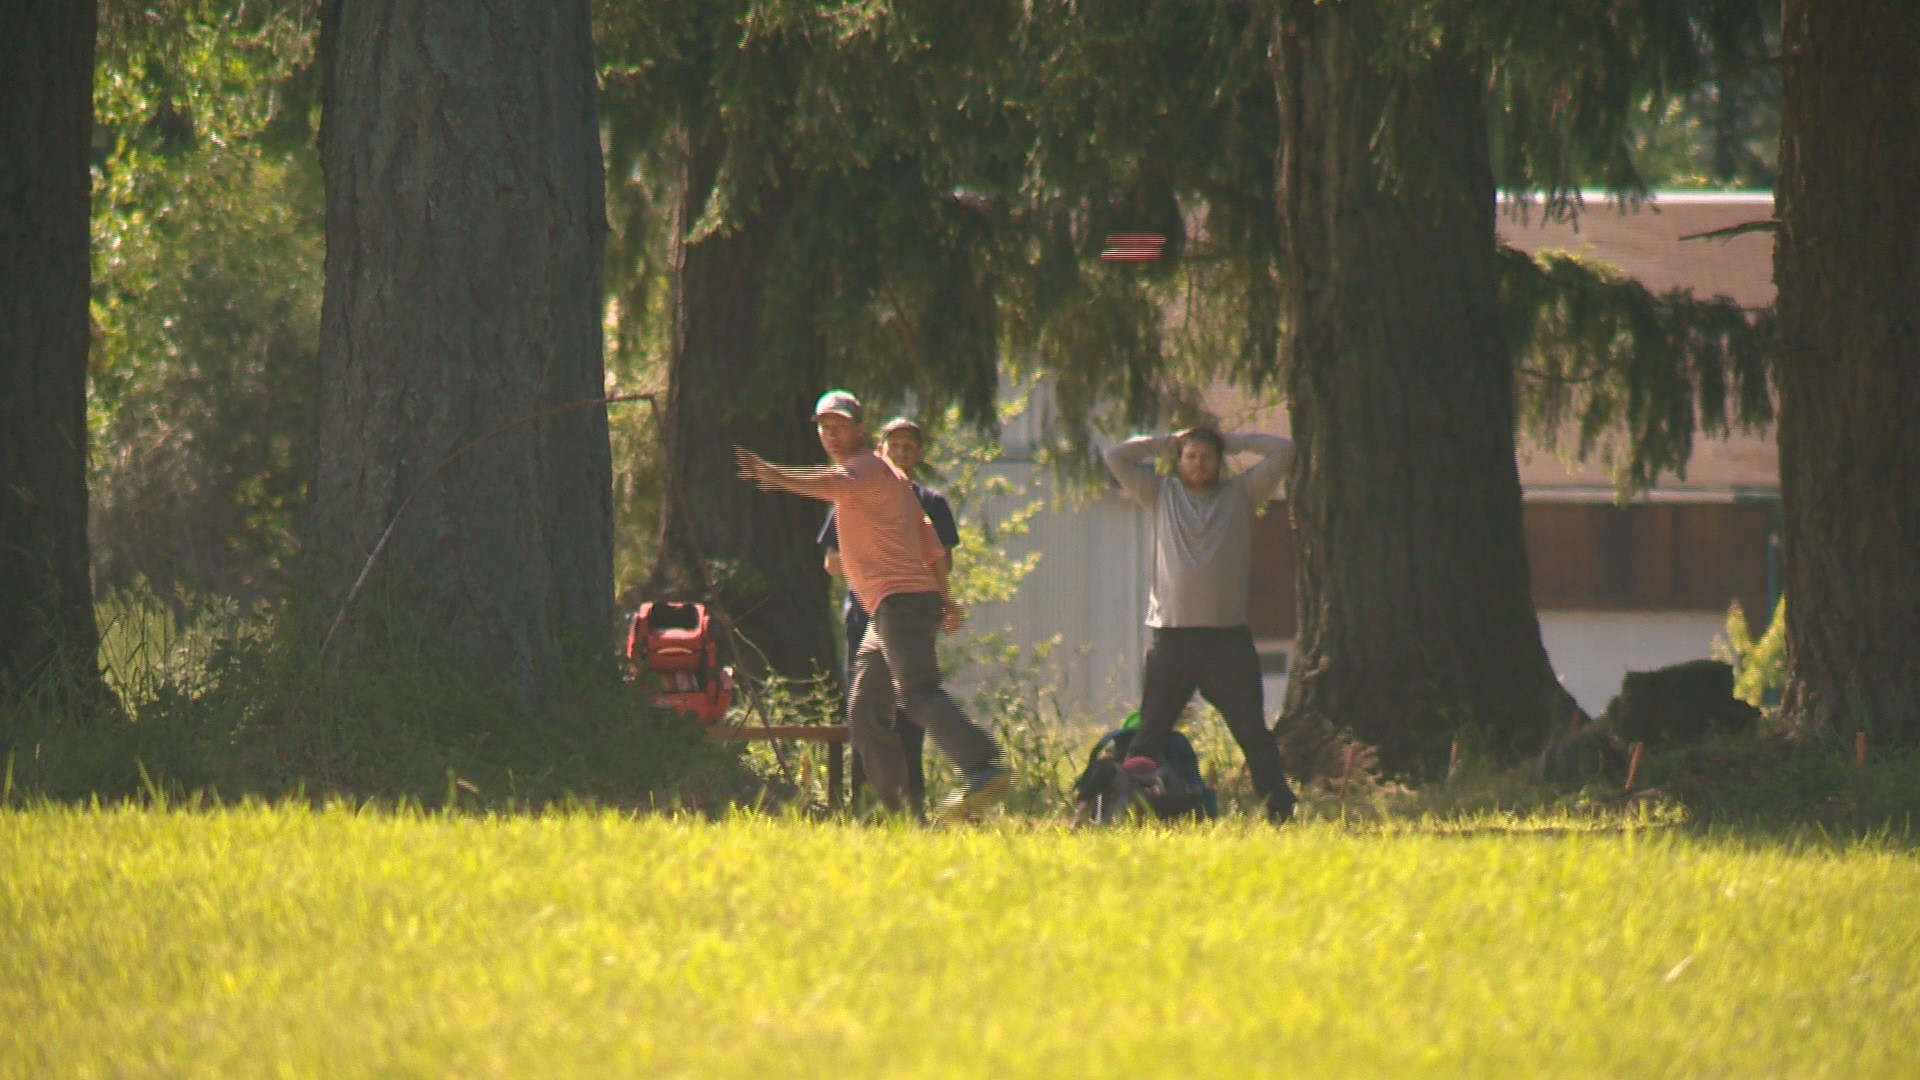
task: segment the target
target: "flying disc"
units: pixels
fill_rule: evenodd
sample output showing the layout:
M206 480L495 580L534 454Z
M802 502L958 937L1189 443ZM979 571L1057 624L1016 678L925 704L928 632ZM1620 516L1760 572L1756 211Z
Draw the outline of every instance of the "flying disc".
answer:
M1167 238L1162 234L1135 232L1110 233L1106 238L1099 256L1102 260L1116 262L1146 262L1160 259Z

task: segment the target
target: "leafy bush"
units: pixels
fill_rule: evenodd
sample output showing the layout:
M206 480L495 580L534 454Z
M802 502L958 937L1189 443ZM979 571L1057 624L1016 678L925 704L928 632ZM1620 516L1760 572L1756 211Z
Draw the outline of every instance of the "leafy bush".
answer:
M250 600L278 593L297 547L294 536L309 469L315 359L321 292L323 198L309 112L314 11L300 2L233 6L190 0L144 11L106 6L95 86L98 130L108 147L96 166L93 224L93 342L89 395L93 546L97 582L118 587L146 577L168 597L175 582Z
M1765 630L1757 640L1751 635L1745 613L1737 601L1730 606L1725 626L1726 637L1714 640L1713 657L1730 664L1734 671L1734 696L1757 708L1765 708L1776 702L1786 680L1786 598L1782 595Z

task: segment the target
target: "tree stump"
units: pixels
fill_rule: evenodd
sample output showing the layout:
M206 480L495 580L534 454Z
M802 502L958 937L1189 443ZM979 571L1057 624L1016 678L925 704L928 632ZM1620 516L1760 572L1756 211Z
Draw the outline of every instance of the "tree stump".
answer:
M1623 678L1621 691L1601 714L1608 728L1626 743L1642 742L1661 748L1692 743L1714 734L1738 734L1752 731L1758 724L1759 710L1733 697L1733 673L1730 665L1718 660L1698 660L1645 672L1630 672Z

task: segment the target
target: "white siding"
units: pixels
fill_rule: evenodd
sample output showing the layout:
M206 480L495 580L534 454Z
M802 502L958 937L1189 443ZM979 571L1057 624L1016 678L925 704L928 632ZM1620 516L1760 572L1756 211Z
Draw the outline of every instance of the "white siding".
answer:
M1711 657L1714 638L1724 635L1724 615L1675 612L1592 612L1542 611L1539 615L1542 639L1562 684L1589 715L1597 715L1618 691L1623 677L1628 671L1644 671L1688 661Z

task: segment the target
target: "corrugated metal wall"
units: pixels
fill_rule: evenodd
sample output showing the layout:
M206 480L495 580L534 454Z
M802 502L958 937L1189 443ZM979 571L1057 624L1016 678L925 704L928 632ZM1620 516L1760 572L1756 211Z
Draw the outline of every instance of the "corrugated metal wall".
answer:
M1065 715L1115 721L1136 705L1140 664L1145 642L1147 523L1145 515L1116 492L1107 491L1081 507L1044 511L1034 517L1029 533L1006 541L1006 552L1014 557L1038 550L1043 556L1012 602L982 606L971 613L970 627L977 631L1008 629L1015 641L1029 645L1059 635L1048 678ZM1056 491L1044 468L1009 462L993 469L1029 491L1019 504L1031 499L1052 500ZM956 689L970 690L987 672L957 671L951 676Z

